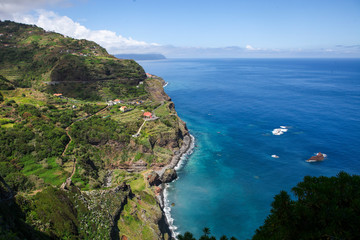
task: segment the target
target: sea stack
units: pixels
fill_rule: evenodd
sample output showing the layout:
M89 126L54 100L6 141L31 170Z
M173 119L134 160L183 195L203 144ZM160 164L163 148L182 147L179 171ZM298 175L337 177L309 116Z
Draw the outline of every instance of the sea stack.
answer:
M311 157L310 159L306 160L306 162L314 162L323 161L326 155L321 153L320 151L318 154L317 152L317 155Z

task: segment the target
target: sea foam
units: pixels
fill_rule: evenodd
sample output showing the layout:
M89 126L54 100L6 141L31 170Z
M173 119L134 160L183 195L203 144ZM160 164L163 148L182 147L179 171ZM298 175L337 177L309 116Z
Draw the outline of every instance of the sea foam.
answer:
M173 237L175 237L176 240L178 234L179 236L179 232L175 231L177 230L177 226L174 225L174 220L171 215L171 204L168 198L168 189L171 188L171 185L167 183L165 186L163 193L163 207L167 222L168 222L169 228L172 233ZM177 171L178 170L185 166L188 160L190 155L193 153L195 145L195 139L193 135L190 135L191 139L190 147L189 148L181 157L174 169ZM179 179L179 176L178 178L173 181L176 181Z

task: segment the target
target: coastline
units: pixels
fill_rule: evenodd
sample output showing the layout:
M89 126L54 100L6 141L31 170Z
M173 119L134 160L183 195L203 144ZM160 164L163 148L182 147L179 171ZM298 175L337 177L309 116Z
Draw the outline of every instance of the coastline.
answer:
M159 171L157 172L161 178L166 169L173 169L177 170L181 168L184 162L193 152L195 145L195 138L189 133L183 137L183 143L178 153L173 156L169 164L164 167ZM165 218L166 227L171 234L170 239L175 239L178 234L174 231L178 228L172 224L174 219L171 216L171 209L170 204L167 199L167 193L168 183L162 183L161 186L161 190L157 198L161 209ZM177 181L178 177L171 182Z

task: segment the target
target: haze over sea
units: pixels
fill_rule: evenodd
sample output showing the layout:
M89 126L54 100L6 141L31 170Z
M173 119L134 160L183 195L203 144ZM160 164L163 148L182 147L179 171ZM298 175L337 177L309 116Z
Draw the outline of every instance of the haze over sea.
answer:
M351 174L360 174L360 59L172 59L157 61L139 61L146 71L164 78L169 84L165 89L175 103L178 114L186 122L191 133L196 139L195 151L178 171L179 179L172 183L167 190L169 204L176 203L171 209L171 215L177 232L183 233L189 231L200 237L202 227L209 227L213 235L218 237L224 234L242 239L250 238L268 215L274 195L283 190L290 191L305 175L318 176L334 176L343 170ZM316 152L326 153L328 157L323 162L313 163L304 162ZM289 131L279 136L272 135L271 131L281 126L289 126ZM271 158L273 154L277 154L280 158Z

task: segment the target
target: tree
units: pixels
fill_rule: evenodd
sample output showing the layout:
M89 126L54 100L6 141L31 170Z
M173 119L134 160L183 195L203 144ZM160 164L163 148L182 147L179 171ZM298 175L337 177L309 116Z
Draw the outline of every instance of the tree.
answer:
M345 172L341 172L335 177L304 177L303 181L297 184L292 190L297 200L291 200L289 195L284 190L275 196L270 215L266 219L264 225L257 229L255 234L252 240L263 239L360 239L359 223L360 221L360 176L355 175L351 176Z
M193 234L189 232L185 232L185 234L183 235L179 234L181 235L178 235L178 239L181 240L196 240L193 236Z
M202 231L203 231L204 235L206 236L210 235L210 229L206 227L204 227Z

